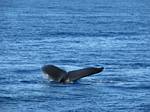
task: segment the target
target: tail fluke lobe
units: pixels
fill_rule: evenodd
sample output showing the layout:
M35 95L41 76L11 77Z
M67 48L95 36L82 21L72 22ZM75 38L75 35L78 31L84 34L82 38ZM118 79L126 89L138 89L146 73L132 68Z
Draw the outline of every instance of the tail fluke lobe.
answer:
M42 71L50 77L48 78L50 78L57 82L61 82L63 79L64 81L67 76L67 72L58 67L57 67L53 65L46 65L42 67Z
M76 81L80 79L81 78L92 75L93 74L95 74L103 71L104 68L103 67L99 68L93 67L88 67L90 68L86 68L72 71L68 72L68 79L71 81Z

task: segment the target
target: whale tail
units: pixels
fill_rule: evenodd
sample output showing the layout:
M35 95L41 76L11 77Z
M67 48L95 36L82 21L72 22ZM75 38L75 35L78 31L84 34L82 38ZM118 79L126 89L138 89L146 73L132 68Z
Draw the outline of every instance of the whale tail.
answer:
M42 67L42 71L50 77L48 78L50 78L57 82L71 82L76 81L84 77L89 76L93 74L95 74L103 71L104 68L103 67L99 68L93 67L84 68L84 69L75 70L67 72L60 68L53 65L46 65Z

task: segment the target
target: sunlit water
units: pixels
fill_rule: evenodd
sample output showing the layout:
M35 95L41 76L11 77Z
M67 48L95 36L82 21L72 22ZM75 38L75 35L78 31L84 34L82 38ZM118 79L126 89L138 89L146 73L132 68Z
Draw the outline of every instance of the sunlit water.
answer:
M0 112L148 112L150 109L150 1L146 0L65 0L1 0L0 3ZM60 84L53 82L51 82L44 78L40 68L46 64L53 64L68 70L66 71L92 66L102 66L106 69L101 73L88 77L84 78L73 84Z

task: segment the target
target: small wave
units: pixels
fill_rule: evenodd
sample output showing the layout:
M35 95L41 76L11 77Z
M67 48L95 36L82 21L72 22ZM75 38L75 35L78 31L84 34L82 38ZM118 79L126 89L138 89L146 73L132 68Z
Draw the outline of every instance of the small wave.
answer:
M144 84L140 84L140 82L116 82L112 85L109 85L109 87L118 89L122 89L125 90L123 89L137 90L149 90L150 89L150 85Z
M19 82L24 83L31 84L35 84L39 82L36 80L22 80Z
M95 106L95 108L87 107L86 106L82 107L78 106L79 107L74 107L74 108L61 111L62 112L97 112L104 111L104 110L100 108L96 108Z
M7 101L13 100L13 98L9 96L0 96L0 102L9 102Z
M19 74L22 73L31 73L36 72L40 69L17 69L15 70L12 71Z
M150 67L150 63L134 63L130 65L134 68L145 68Z
M40 35L49 36L70 36L77 37L77 36L92 37L103 36L107 37L111 36L124 35L137 35L137 33L133 32L126 32L128 33L124 32L118 32L120 33L112 32L94 32L96 33L89 32L91 33L85 32L51 32L49 33L45 32L47 33L43 33Z

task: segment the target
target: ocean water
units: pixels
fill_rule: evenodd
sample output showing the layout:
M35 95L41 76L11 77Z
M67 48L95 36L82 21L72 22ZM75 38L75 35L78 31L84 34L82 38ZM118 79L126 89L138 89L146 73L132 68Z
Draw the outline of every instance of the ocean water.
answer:
M146 0L65 0L1 0L0 3L0 112L149 112L150 110L150 1ZM98 74L84 78L73 84L60 84L49 81L43 77L43 73L41 71L41 67L46 64L53 64L65 69L68 71L91 66L102 66L106 69Z

